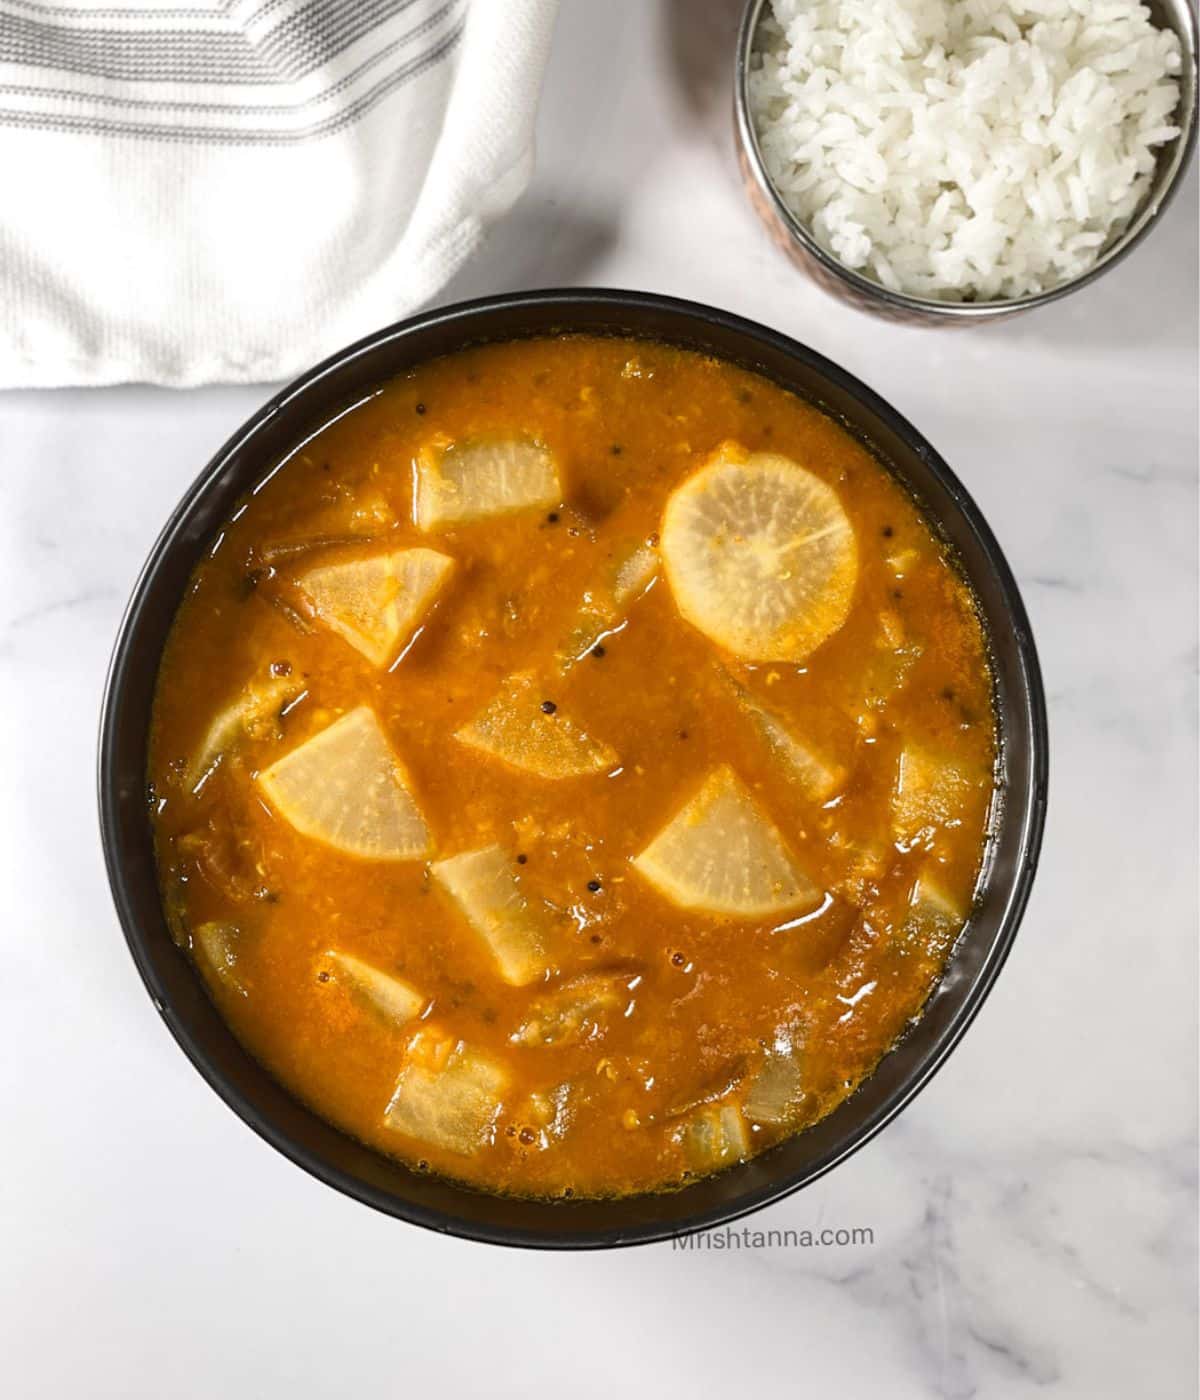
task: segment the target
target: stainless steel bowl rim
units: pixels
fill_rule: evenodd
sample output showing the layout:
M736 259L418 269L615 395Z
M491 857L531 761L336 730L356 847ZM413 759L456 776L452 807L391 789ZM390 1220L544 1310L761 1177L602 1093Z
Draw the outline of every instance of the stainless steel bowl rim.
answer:
M1183 108L1176 119L1182 130L1172 143L1166 166L1156 174L1148 199L1133 220L1090 269L1079 276L1041 292L1003 300L987 301L951 301L895 291L845 265L820 243L788 206L767 173L751 110L748 82L755 39L763 9L770 0L748 0L740 25L736 51L735 84L735 118L738 135L758 188L801 248L834 277L846 283L861 299L878 302L902 316L918 319L975 320L999 319L1052 303L1090 284L1132 252L1154 227L1176 193L1196 147L1198 94L1197 59L1200 42L1196 14L1187 0L1159 0L1177 19L1185 66L1191 74L1181 74Z

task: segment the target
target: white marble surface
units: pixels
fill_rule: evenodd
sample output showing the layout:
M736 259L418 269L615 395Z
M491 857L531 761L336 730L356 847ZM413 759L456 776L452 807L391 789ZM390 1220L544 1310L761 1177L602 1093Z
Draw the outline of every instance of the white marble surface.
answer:
M543 112L540 168L534 190L452 295L558 283L617 284L682 294L734 309L797 335L857 372L920 425L968 482L1009 554L1033 616L1050 696L1053 754L1050 819L1040 877L1017 947L984 1012L936 1081L893 1127L821 1183L756 1218L755 1227L869 1226L872 1246L686 1254L661 1246L597 1256L545 1257L440 1239L379 1216L312 1181L255 1138L203 1084L167 1037L125 953L103 877L92 797L94 736L103 670L125 595L160 522L209 453L264 396L259 390L114 391L0 395L4 506L0 519L0 891L0 1119L6 1151L0 1178L0 1385L14 1398L419 1395L719 1395L755 1388L856 1397L1192 1397L1196 1362L1196 177L1148 247L1084 296L1008 325L953 335L890 328L834 303L795 275L757 226L739 191L728 130L729 3L572 0L564 6Z

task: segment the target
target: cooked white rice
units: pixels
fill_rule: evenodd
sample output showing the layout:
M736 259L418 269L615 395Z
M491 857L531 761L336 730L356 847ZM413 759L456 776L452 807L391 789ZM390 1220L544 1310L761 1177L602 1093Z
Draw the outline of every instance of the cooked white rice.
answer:
M1171 119L1179 101L1180 43L1175 32L1155 29L1146 8L1132 0L774 0L764 14L748 91L767 172L788 207L841 263L895 290L946 300L1003 300L1047 289L1084 273L1125 227L1147 194L1157 148L1180 134Z

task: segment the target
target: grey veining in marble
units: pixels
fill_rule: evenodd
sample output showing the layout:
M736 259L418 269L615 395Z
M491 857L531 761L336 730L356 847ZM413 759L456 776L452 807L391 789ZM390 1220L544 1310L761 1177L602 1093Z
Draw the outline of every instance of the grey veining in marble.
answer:
M870 1228L874 1243L849 1246L637 1251L563 1258L485 1249L411 1230L334 1195L265 1147L216 1099L170 1042L126 957L105 887L94 818L93 763L98 700L109 648L127 593L156 531L194 473L266 391L128 389L0 396L0 848L3 872L0 1080L5 1165L0 1175L0 1364L13 1397L450 1395L697 1396L771 1393L915 1399L1183 1400L1196 1394L1196 1089L1197 258L1195 174L1149 246L1086 294L1012 323L951 334L883 326L805 284L766 239L741 195L728 130L731 3L565 3L543 110L535 188L446 299L520 286L580 283L643 287L715 302L788 331L849 367L915 421L950 460L989 517L1022 584L1042 653L1051 708L1053 787L1043 866L1021 937L989 1003L943 1071L898 1122L819 1184L745 1223L754 1230Z

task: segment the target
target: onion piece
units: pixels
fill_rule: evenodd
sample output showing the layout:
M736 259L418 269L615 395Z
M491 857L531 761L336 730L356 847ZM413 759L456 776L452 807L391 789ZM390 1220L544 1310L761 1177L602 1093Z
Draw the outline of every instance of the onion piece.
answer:
M213 718L185 770L184 781L190 790L196 790L216 764L235 746L246 739L282 738L281 711L304 691L304 683L294 676L267 676L250 680Z
M790 1049L785 1053L772 1052L766 1058L751 1083L745 1101L743 1111L750 1122L772 1125L785 1124L794 1118L797 1107L804 1096L800 1068L793 1053Z
M556 648L555 657L558 670L563 673L588 655L605 635L623 623L625 613L651 586L659 572L659 557L655 549L639 540L619 544L582 597L573 626Z
M550 993L534 1001L525 1020L510 1037L511 1043L529 1046L567 1046L594 1039L602 1034L609 1016L622 1011L630 1005L631 990L640 976L635 969L626 968L613 971L592 971L571 979Z
M192 946L204 966L221 981L243 997L249 994L237 970L240 934L240 929L232 923L221 921L207 921L196 926L192 934Z
M324 955L335 969L335 980L392 1025L401 1028L418 1015L426 1003L426 998L407 982L349 954L331 950Z
M687 1159L694 1172L707 1173L740 1160L750 1153L750 1138L745 1119L735 1104L713 1104L702 1109L682 1128L681 1139Z
M907 846L928 840L935 831L960 819L965 801L973 785L966 773L951 760L910 742L901 751L892 798L892 834L897 843Z
M968 911L928 874L921 876L913 887L908 908L900 927L900 938L902 946L925 955L942 957L962 930Z

